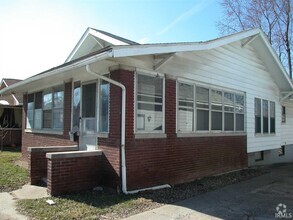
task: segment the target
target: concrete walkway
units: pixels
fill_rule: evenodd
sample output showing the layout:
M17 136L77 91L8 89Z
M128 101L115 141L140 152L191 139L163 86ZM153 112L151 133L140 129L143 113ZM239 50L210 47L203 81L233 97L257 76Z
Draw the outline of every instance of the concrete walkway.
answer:
M9 193L7 192L0 193L0 220L25 220L29 219L25 216L20 214L16 211L16 202L17 200L26 199L35 199L39 198L48 197L47 190L47 189L48 188L29 185L25 185L20 189L16 190Z
M160 220L181 219L185 220L196 219L276 219L277 209L288 216L293 213L293 164L287 164L285 165L273 166L269 168L270 173L242 182L224 187L220 189L203 194L190 199L179 202L171 205L167 205L127 218L127 220L149 220L153 219ZM286 204L286 210L282 209L282 204Z

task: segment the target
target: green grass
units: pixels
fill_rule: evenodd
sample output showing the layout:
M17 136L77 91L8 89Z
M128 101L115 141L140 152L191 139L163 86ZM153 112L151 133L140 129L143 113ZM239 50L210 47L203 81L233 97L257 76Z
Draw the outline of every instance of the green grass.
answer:
M24 214L35 219L44 219L51 220L56 219L60 220L75 219L114 219L128 216L130 212L132 214L149 209L155 205L151 200L134 196L129 196L105 193L101 192L89 191L87 192L77 193L59 197L55 197L32 200L21 200L17 201L18 210ZM48 205L46 202L47 199L51 199L57 204L53 205Z
M15 164L15 161L19 160L21 157L21 152L7 151L0 152L0 192L8 192L19 188L26 183L27 183L28 179L28 170Z

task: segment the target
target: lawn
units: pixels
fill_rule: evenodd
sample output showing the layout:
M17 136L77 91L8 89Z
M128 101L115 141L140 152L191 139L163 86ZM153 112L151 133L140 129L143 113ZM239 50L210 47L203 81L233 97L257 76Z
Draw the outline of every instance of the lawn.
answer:
M19 188L26 183L27 183L28 179L28 170L16 164L16 160L17 162L21 157L21 153L16 151L15 149L6 150L7 148L2 152L0 150L0 192L9 192Z
M208 177L189 183L177 185L169 189L165 189L140 193L135 195L120 195L103 192L91 191L63 196L32 200L19 200L17 203L18 211L34 219L46 219L48 220L59 219L115 219L122 218L161 206L165 204L168 204L176 202L231 184L242 181L264 174L265 171L258 169L248 169L221 175ZM48 205L46 202L47 199L51 199L57 204L53 205Z

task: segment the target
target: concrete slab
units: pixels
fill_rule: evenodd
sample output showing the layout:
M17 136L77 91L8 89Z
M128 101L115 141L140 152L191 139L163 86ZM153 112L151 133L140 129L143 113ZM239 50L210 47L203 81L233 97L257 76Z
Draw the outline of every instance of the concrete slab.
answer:
M0 193L0 220L26 220L29 219L25 216L20 214L16 211L15 201L16 202L15 198L13 196L6 192L2 193Z
M193 219L259 219L276 219L278 212L276 207L280 204L286 204L286 210L281 214L289 216L293 216L293 164L287 164L285 165L279 165L270 167L269 171L270 173L254 178L250 180L227 186L217 190L207 193L170 205L166 205L156 209L152 210L127 218L127 220L154 219L182 219L186 220Z
M19 199L35 199L49 197L48 192L47 194L47 189L46 187L42 187L31 185L24 185L23 187L19 189L12 192L10 193L12 194L14 198Z
M48 188L29 185L24 185L22 188L9 193L5 192L4 193L0 193L0 220L25 220L29 219L25 216L20 214L16 211L16 201L20 199L36 199L41 198L48 197L47 190L47 189Z

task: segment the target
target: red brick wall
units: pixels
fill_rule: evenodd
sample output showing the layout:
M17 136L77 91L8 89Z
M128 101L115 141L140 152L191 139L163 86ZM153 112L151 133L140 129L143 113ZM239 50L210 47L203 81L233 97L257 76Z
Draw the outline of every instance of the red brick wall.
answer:
M165 114L165 130L168 138L150 139L135 139L134 134L134 74L128 71L121 70L116 72L115 79L125 84L127 89L126 130L126 156L127 178L127 186L129 190L158 185L163 184L174 184L186 182L209 175L217 174L247 167L246 136L194 137L177 138L176 129L176 81L171 79L166 79ZM121 93L111 89L111 102L115 101L115 120L113 121L113 109L111 109L110 119L110 123L116 123L110 125L110 138L113 131L117 132L120 128L120 117L117 111L121 109ZM106 155L110 164L117 168L117 159L111 157ZM119 137L117 134L117 146ZM113 108L113 104L110 104L111 108Z
M57 195L69 193L76 191L88 190L93 188L99 185L101 177L101 171L100 162L101 156L90 156L86 157L68 158L48 159L48 177L47 181L48 192L52 195Z
M110 103L109 126L109 138L99 138L98 141L99 149L103 150L103 184L115 188L120 186L121 182L120 174L121 174L120 166L121 164L120 156L121 142L121 104L122 92L121 88L114 85L110 84ZM125 70L118 70L111 72L111 79L120 82L126 86L127 88L126 92L127 100L133 100L133 87L134 77L133 72ZM126 135L133 135L131 124L133 113L133 106L127 106L126 113Z
M66 83L65 85L64 96L64 125L63 134L61 135L46 134L30 133L25 132L26 125L26 121L27 99L27 95L24 95L23 106L23 115L22 142L22 153L24 158L27 159L28 155L27 150L28 147L51 146L64 146L78 144L69 140L69 134L71 123L71 111L72 89L72 83Z

